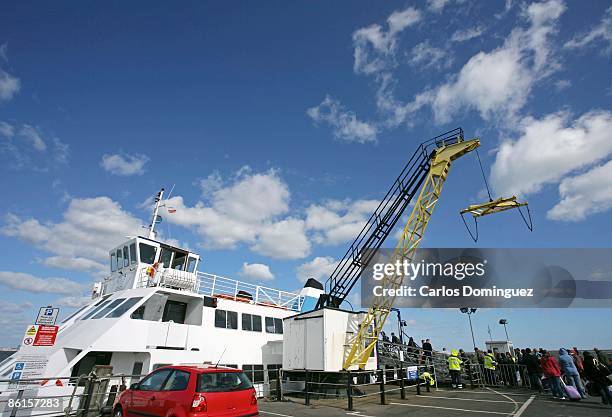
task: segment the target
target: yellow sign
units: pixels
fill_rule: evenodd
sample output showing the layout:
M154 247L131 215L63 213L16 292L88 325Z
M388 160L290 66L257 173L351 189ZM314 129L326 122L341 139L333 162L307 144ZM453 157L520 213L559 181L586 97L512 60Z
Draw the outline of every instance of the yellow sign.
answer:
M29 336L34 336L37 332L37 327L35 326L30 326L26 332L26 335Z

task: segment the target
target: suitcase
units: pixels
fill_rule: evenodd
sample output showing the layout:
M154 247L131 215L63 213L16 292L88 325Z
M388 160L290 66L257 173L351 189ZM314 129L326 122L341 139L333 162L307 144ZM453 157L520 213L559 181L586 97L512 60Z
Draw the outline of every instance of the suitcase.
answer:
M574 386L570 385L566 385L562 378L561 380L564 388L570 400L575 401L580 401L581 397L578 391Z

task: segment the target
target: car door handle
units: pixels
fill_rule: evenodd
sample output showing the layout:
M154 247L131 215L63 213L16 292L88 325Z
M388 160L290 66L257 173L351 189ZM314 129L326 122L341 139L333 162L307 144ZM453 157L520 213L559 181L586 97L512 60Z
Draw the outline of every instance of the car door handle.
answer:
M150 399L150 401L153 401L157 398L155 396L151 396Z

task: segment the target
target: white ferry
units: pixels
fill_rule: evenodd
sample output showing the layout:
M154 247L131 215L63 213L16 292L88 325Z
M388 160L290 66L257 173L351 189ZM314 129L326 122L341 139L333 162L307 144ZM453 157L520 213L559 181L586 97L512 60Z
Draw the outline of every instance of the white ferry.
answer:
M323 287L318 281L311 279L299 293L284 291L198 271L201 261L199 255L189 250L171 246L157 239L154 230L163 196L163 189L158 193L148 236L132 237L109 252L110 273L102 282L95 283L91 302L63 320L59 326L56 340L53 346L35 346L22 344L17 352L0 364L0 379L11 379L19 361L27 360L39 363L39 374L42 378L75 377L91 372L95 365L111 365L113 374L138 375L145 374L163 365L210 362L243 369L252 380L260 395L265 395L268 387L268 370L282 368L283 319L314 307Z

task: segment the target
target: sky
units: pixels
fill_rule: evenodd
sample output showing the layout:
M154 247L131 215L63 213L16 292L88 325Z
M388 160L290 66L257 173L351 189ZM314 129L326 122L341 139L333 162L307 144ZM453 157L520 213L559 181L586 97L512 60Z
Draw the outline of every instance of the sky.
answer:
M26 2L0 5L0 187L4 191L0 211L0 346L16 346L41 305L61 306L63 316L87 301L93 283L108 275L108 251L130 235L141 234L150 217L152 196L162 187L174 189L168 203L177 213L162 213L161 239L196 251L204 258L199 270L288 290L298 290L309 276L324 281L421 141L460 126L468 137L481 137L480 156L493 194L528 200L535 228L530 233L516 211L483 219L477 244L470 239L457 212L469 204L486 201L485 185L473 153L455 162L422 244L426 247L610 247L612 201L612 9L608 2L427 0L377 3L362 1L312 2L156 2ZM506 337L498 319L507 318L509 336L517 346L612 348L612 335L602 330L612 312L598 309L500 310L486 309L473 315L476 342ZM456 310L402 309L407 333L417 340L430 337L435 348L471 347L467 318ZM357 290L348 299L358 306ZM395 234L385 244L395 246Z

